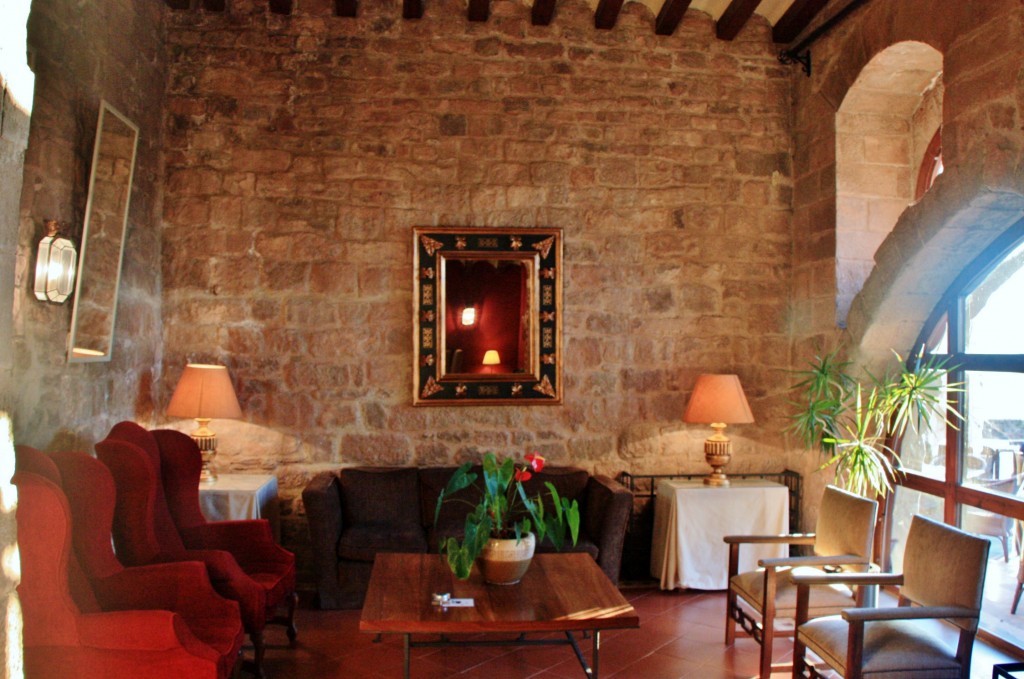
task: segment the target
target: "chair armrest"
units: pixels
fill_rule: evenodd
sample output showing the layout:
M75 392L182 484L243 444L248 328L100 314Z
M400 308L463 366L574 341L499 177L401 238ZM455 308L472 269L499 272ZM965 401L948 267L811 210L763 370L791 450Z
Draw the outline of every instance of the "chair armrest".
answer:
M193 654L217 662L218 654L196 638L180 616L169 611L153 610L134 610L80 615L76 622L79 639L83 645L102 650L121 651L165 651L178 648L186 648Z
M836 573L829 573L815 572L810 570L805 573L799 572L792 573L792 582L798 586L829 585L842 584L858 586L884 585L893 585L897 586L903 584L903 575L901 574L867 572L863 573L852 573L848 572Z
M328 471L315 475L304 489L302 495L310 536L313 573L315 578L319 602L321 608L337 608L341 605L343 597L338 580L338 565L337 548L343 527L340 490L337 471Z
M780 544L803 545L814 544L815 540L815 534L783 534L779 535L728 535L723 537L723 541L728 544Z
M269 522L265 519L250 519L209 522L179 531L187 549L206 549L223 550L231 553L240 564L259 563L273 563L294 564L294 555L274 542Z
M980 618L980 610L957 606L924 606L920 607L900 606L901 607L877 608L859 608L843 609L842 616L845 620L853 622L933 619L952 619L957 618L976 619Z
M228 619L238 616L238 603L221 597L213 588L205 565L195 560L127 568L111 576L92 579L91 584L101 606L106 611L150 609L162 609L179 613L190 619L197 616L213 616Z
M609 477L602 475L590 475L585 490L586 506L585 511L587 515L581 518L587 533L599 549L597 563L613 583L618 584L627 523L632 510L633 496L629 490Z
M870 562L862 556L852 555L831 555L829 556L807 556L771 558L758 560L758 565L765 568L772 567L787 567L810 566L814 567L829 566L856 565L861 564L866 565Z

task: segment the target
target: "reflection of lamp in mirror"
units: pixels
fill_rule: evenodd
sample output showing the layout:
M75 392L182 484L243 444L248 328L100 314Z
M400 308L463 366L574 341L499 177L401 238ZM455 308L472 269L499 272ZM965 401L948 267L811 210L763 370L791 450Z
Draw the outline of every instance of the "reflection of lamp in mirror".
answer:
M188 364L177 385L167 409L168 416L194 418L199 426L191 435L201 452L203 463L200 479L204 482L212 482L217 479L212 467L212 461L216 454L217 444L216 434L208 427L211 419L233 419L241 417L241 410L227 368L219 365Z
M74 289L77 259L77 254L74 244L69 240L60 236L60 224L55 220L45 220L47 235L41 239L38 247L34 289L36 298L43 301L62 303L68 299Z
M474 326L477 321L476 312L476 306L468 306L462 309L460 320L461 325L468 327Z
M489 372L495 372L496 370L495 366L500 365L501 361L498 350L490 349L485 352L482 363L485 367L485 370Z
M723 434L727 424L742 424L755 422L746 399L738 376L730 374L723 375L703 374L698 377L683 417L684 422L710 424L715 433L704 441L705 459L712 468L712 472L704 480L704 485L719 486L728 486L730 482L722 470L731 459L731 441Z

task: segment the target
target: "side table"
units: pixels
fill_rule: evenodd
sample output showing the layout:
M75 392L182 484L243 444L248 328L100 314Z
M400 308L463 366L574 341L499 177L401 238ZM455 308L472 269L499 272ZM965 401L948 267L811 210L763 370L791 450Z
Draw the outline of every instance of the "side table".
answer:
M280 541L278 490L277 476L268 474L219 474L214 482L201 482L199 486L199 499L201 512L210 521L216 521L264 518L268 520L276 543Z
M661 589L690 588L706 590L722 590L728 587L728 548L723 539L726 535L763 534L784 534L789 532L789 494L785 485L763 480L733 480L728 487L705 486L702 482L664 479L656 487L655 511L651 558L651 574L659 580ZM755 570L759 559L787 556L788 545L766 545L747 545L740 553L740 572Z

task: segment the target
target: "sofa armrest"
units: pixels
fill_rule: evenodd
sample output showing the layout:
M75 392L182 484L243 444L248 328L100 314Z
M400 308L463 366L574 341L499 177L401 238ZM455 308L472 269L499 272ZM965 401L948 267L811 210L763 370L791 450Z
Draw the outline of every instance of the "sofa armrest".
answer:
M598 548L598 564L613 583L617 585L621 565L623 546L628 521L632 508L633 496L629 490L609 477L602 475L590 475L585 491L585 516L581 518L588 535Z
M342 529L342 514L338 472L328 471L316 475L303 490L302 495L310 534L313 568L321 608L339 608L341 594L338 582L338 566L337 547Z

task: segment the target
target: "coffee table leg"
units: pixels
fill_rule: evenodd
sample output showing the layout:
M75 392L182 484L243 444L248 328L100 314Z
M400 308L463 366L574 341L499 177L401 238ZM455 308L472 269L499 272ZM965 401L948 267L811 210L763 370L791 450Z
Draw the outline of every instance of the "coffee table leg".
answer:
M403 673L404 679L410 679L410 668L411 650L410 648L411 634L404 634L404 666Z
M599 659L600 637L600 630L594 630L593 635L593 644L591 668L592 671L591 676L592 679L598 679L599 675Z

